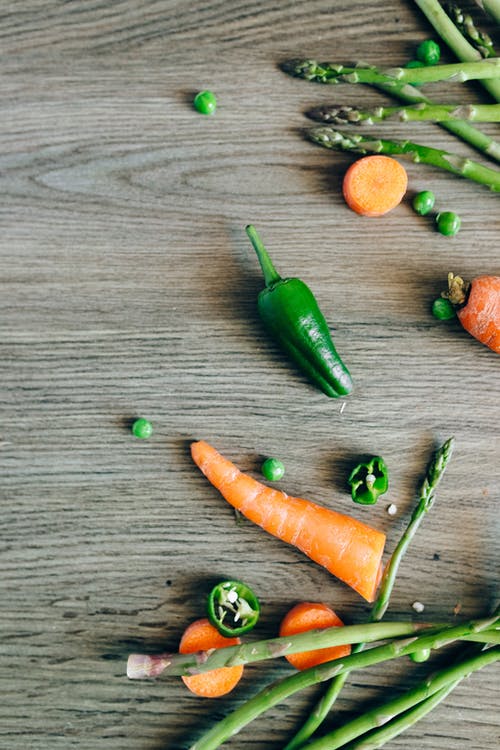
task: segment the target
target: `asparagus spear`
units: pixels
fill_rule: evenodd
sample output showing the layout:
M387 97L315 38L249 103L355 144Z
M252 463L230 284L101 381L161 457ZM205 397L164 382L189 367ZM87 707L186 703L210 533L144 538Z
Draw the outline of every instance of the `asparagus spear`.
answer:
M286 637L280 637L223 648L212 652L202 652L187 654L172 653L157 655L131 654L128 659L127 674L130 679L140 679L159 676L163 672L173 675L186 675L204 672L220 667L255 662L266 659L313 649L363 642L371 642L414 635L423 630L435 632L436 625L408 622L385 622L387 623L347 626L342 628L332 627L317 631L311 631Z
M416 4L424 14L441 38L455 54L457 58L465 63L476 61L481 59L481 53L473 46L468 42L445 12L437 0L415 0ZM498 103L500 101L500 80L483 80L482 85Z
M480 29L476 26L472 17L469 13L465 13L453 2L445 3L445 10L456 26L466 39L478 50L482 57L495 57L496 55L492 41L488 34Z
M430 104L422 103L402 107L392 106L388 107L380 106L367 110L349 106L336 105L318 107L311 110L308 115L313 119L338 125L355 124L366 122L370 124L392 118L402 121L429 121L439 122L453 120L462 120L486 122L500 122L500 104L457 105Z
M313 60L299 61L291 61L285 65L285 70L293 75L308 80L326 84L349 83L360 83L373 84L382 83L387 85L404 83L417 84L445 81L462 83L471 80L495 79L500 77L500 58L488 58L466 63L456 63L441 65L426 66L419 68L408 68L398 67L380 70L374 67L363 67L359 66L351 67L325 62L319 63Z
M498 23L500 24L500 0L476 0L476 4L482 9Z
M419 499L407 526L386 566L380 586L379 593L370 613L370 622L377 622L381 620L388 606L394 585L399 566L421 522L433 504L435 491L445 471L452 454L454 445L454 438L449 438L435 453L428 468L419 493ZM304 744L327 716L338 696L348 676L348 672L333 678L319 702L301 728L286 746L284 750L294 750ZM361 643L354 646L352 652L359 653L365 645Z
M497 627L500 618L495 616L445 629L426 635L400 640L394 640L387 644L339 659L324 663L282 679L265 688L215 725L191 746L190 750L214 750L267 710L304 688L331 678L338 674L391 660L420 650L445 647L459 639L470 640L482 639L487 642L496 642L498 631L491 629Z
M381 746L380 739L374 744L374 737L364 739L363 735L387 723L394 717L403 714L400 718L404 728L408 728L416 719L422 717L413 715L413 721L409 722L405 712L418 706L427 713L435 704L428 704L427 700L443 690L439 700L444 698L444 690L447 694L464 678L473 672L495 662L500 659L500 648L496 647L481 652L458 663L441 669L433 675L402 695L368 711L333 731L307 745L308 750L336 750L344 747L353 740L360 738L358 748L377 748ZM391 728L391 736L394 736L395 724Z
M500 144L491 137L486 135L465 121L443 121L440 125L475 148L500 162ZM432 100L423 94L421 90L410 84L386 84L380 83L373 85L378 89L401 101L412 104L424 102L432 105ZM287 72L291 72L294 66L290 63L286 63L282 68Z
M491 137L486 135L465 121L450 121L439 122L440 126L457 136L475 148L500 162L500 143L496 141ZM392 86L388 87L383 84L377 84L376 88L405 103L414 104L422 102L433 104L432 100L425 96L420 89L409 84L403 84L398 87Z
M308 137L314 142L329 149L348 151L361 154L374 153L392 155L406 155L417 163L423 163L441 168L484 185L496 192L500 192L500 171L482 165L470 159L459 156L446 151L429 147L409 141L394 141L356 135L338 131L327 126L312 129L308 133Z

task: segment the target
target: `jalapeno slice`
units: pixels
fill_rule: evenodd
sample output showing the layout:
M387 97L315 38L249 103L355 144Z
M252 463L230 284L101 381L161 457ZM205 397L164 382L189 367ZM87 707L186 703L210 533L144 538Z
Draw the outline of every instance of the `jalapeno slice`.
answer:
M387 491L388 487L388 470L386 465L381 457L376 456L366 463L361 463L354 468L349 477L348 481L351 487L351 495L353 500L360 504L368 505L376 503L379 496Z
M211 591L208 597L208 618L213 626L223 635L227 637L239 636L251 630L257 623L260 613L260 604L254 592L245 584L236 580L226 580L216 585Z

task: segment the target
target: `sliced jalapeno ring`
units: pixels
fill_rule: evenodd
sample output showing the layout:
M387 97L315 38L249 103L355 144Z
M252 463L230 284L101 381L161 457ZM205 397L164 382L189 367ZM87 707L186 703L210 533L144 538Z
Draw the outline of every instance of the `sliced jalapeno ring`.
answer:
M381 457L375 456L367 462L358 464L352 471L349 477L348 481L351 487L351 495L353 500L360 504L368 505L376 503L379 496L387 492L388 486L388 470L386 465Z
M245 584L236 580L226 580L216 585L211 591L208 598L208 618L213 626L223 635L227 637L239 636L251 630L256 624L260 615L260 604L254 592Z

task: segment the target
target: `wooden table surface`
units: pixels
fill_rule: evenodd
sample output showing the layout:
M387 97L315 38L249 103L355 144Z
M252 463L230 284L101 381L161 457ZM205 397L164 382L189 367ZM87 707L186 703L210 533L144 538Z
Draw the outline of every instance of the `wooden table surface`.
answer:
M262 456L280 456L287 469L278 487L351 514L387 532L387 559L410 516L426 466L436 446L454 434L456 449L432 509L401 567L388 617L453 622L487 614L498 598L499 418L499 357L466 334L456 321L438 323L429 310L451 271L467 276L500 272L498 197L483 187L427 166L408 163L409 191L401 206L380 219L361 218L347 208L341 196L341 178L354 157L322 150L302 137L307 107L332 101L373 105L389 99L367 87L323 87L287 77L279 65L291 56L397 65L413 57L416 44L433 33L413 2L244 2L107 0L74 2L23 0L0 3L1 377L1 660L0 745L7 750L154 750L188 747L197 735L272 680L292 673L286 661L251 666L234 694L212 702L192 696L178 678L129 682L125 673L128 653L175 649L186 623L204 615L207 588L222 577L244 578L260 596L263 611L256 637L273 636L285 611L298 600L327 601L348 623L367 620L369 608L360 597L296 551L248 523L237 524L232 510L191 463L188 442L202 437L258 478ZM251 221L258 228L281 274L302 277L313 288L355 381L355 392L347 399L329 399L306 382L264 334L255 306L263 278L243 228ZM430 717L390 744L394 748L495 750L499 747L498 670L490 666L463 683ZM350 678L327 727L415 684L430 668L405 661L362 671ZM271 710L226 745L235 748L279 748L301 722L318 691L312 689ZM346 487L347 473L361 455L382 454L390 468L390 492L373 508L354 506ZM436 124L385 123L371 131L415 140L487 162ZM464 223L457 238L445 238L411 209L411 195L422 188L435 191L438 210L458 211ZM195 92L213 89L220 104L214 117L199 115L191 105ZM139 415L154 422L154 436L142 441L131 436L130 421ZM477 83L460 87L462 101L489 101ZM435 98L453 102L458 88L434 83ZM498 125L483 125L483 131L499 137ZM414 601L425 603L423 615L411 609ZM398 505L394 518L386 513L389 502Z

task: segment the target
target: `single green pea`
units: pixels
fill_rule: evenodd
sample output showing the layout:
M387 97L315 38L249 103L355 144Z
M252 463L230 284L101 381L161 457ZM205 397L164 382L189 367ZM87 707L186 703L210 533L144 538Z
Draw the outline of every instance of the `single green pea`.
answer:
M420 60L411 60L406 63L405 68L411 69L424 67L424 63Z
M440 59L440 46L433 40L425 40L418 45L416 52L417 58L426 65L434 65L438 63Z
M261 469L262 475L269 481L276 481L280 480L283 476L285 472L285 467L282 461L278 459L274 458L267 458L263 463Z
M213 92L207 90L198 93L194 99L194 106L197 111L202 114L206 115L210 115L215 113L217 104L216 98Z
M431 654L431 648L421 648L423 649L410 653L410 658L413 662L417 663L421 663L427 661Z
M429 213L433 209L435 202L435 196L432 191L425 190L418 193L414 196L412 204L414 209L416 213L423 216Z
M441 297L433 301L432 306L432 313L434 317L440 320L448 320L453 318L457 314L454 307L450 300Z
M147 419L143 418L138 418L132 425L132 432L134 436L140 439L147 439L151 436L153 432L153 428L151 423Z
M461 219L455 212L447 211L438 214L436 218L437 228L440 233L446 236L454 236L459 232L461 225Z

